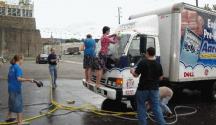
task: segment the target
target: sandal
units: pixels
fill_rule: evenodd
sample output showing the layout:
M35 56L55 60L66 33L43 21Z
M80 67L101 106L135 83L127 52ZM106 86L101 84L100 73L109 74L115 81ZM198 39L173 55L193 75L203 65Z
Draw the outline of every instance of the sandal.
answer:
M9 118L4 121L6 122L15 122L16 120L16 118Z

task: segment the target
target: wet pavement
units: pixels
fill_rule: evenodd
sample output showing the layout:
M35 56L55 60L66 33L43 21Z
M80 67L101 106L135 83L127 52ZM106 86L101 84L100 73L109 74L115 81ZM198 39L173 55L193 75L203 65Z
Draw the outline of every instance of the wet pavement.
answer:
M80 64L60 63L59 73L58 88L53 92L53 96L56 101L62 104L67 104L67 100L72 100L76 101L74 105L77 106L88 103L100 108L102 103L105 98L90 91L83 87L81 80L83 78L83 74L82 65ZM174 125L216 125L216 103L208 102L203 98L199 92L195 91L196 92L188 92L183 94L179 94L174 97L169 106L173 109L175 106L180 105L190 106L195 108L199 111L196 114L188 116L179 117L178 122ZM137 121L132 121L126 120L105 116L99 116L91 113L79 112L74 112L66 115L43 117L32 121L30 125L111 125L137 125ZM38 65L31 61L27 62L23 65L24 75L33 78L42 80L46 85L42 88L37 88L35 85L26 83L27 84L23 84L23 92L24 104L50 103L50 91L49 82L48 77L49 79L48 65ZM7 92L7 81L1 79L2 77L7 75L8 64L3 65L5 66L0 67L0 102L1 102L0 109L0 121L4 121L7 109L2 110L1 108L7 106L8 95ZM35 115L38 115L40 110L49 106L47 105L36 105L38 106L25 107L24 113L25 119ZM184 113L192 111L190 110L182 109L177 111L179 113ZM69 111L58 111L54 113L57 114L67 113ZM152 125L154 123L148 122Z
M81 83L81 80L67 80L61 79L63 80L59 80L58 88L54 91L53 92L53 96L57 102L67 105L67 100L75 100L75 106L79 106L80 105L89 103L99 108L100 108L102 102L103 102L104 98L89 91L84 88ZM137 123L135 122L130 122L123 120L116 119L111 117L103 117L95 115L90 113L76 112L77 113L73 113L66 115L50 117L42 117L44 118L37 119L31 122L31 125L61 125L59 124L68 125L100 125L102 124L107 125L111 124L116 125L129 125ZM45 84L46 85L42 88L38 88L35 86L31 84L24 84L23 89L23 93L24 103L27 104L45 103L50 102L49 97L49 82L45 80L43 80ZM40 110L47 107L47 105L41 105L43 106L38 106L26 107L24 111L25 117L27 118L31 116L37 115ZM1 83L1 87L0 92L1 96L0 99L3 103L0 107L8 106L7 105L7 92L4 88L6 88L6 81L2 81ZM5 114L7 110L0 110L0 121L3 121L5 117ZM58 111L54 114L65 113L65 111L64 111ZM117 122L113 124L113 121Z
M183 94L176 99L172 100L171 107L178 105L182 105L191 106L197 108L198 112L192 116L179 117L178 121L175 125L215 125L216 119L216 104L214 103L206 102L201 98L199 93L191 95ZM111 125L109 124L116 125L135 125L138 123L135 121L131 121L110 117L106 117L100 116L90 113L79 112L75 112L67 115L48 117L43 117L35 120L31 122L31 125L61 125L59 124L68 125ZM53 92L53 96L57 102L63 104L67 104L67 100L75 100L75 107L83 104L89 103L99 108L100 108L101 104L105 98L95 94L85 89L82 85L81 80L76 80L62 79L58 81L58 88ZM30 84L24 84L23 91L23 96L25 104L47 103L50 102L49 97L49 81L43 80L46 85L42 88L38 88L34 85ZM25 111L24 112L26 118L32 116L37 115L40 110L47 107L49 105L42 105L40 106L25 107ZM0 95L0 99L2 103L1 107L7 106L7 90L5 89L7 85L6 81L1 81ZM6 110L0 110L0 121L4 121ZM58 111L54 114L64 113L67 111ZM182 110L178 113L183 113L188 112L187 110Z

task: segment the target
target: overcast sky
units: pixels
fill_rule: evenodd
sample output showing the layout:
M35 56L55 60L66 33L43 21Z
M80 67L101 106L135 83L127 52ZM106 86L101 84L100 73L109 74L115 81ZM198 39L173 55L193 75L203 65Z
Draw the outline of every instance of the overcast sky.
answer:
M37 28L41 30L42 37L49 37L52 31L54 37L62 37L66 38L73 37L83 37L86 33L90 33L97 37L98 37L101 31L102 25L106 25L110 26L114 28L118 25L117 14L117 7L121 6L122 23L127 21L128 17L132 14L134 14L142 12L159 7L162 7L174 3L180 2L184 2L189 3L195 5L195 0L34 0L35 10L34 15L36 19ZM211 5L216 4L215 0L200 0L200 6L204 6L205 3L209 3Z

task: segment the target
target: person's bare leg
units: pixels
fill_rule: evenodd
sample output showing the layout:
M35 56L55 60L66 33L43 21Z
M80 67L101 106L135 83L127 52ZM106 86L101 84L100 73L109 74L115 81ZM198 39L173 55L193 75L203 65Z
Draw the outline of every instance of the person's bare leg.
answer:
M88 68L86 68L85 71L85 77L87 83L88 81Z
M9 111L7 115L7 119L13 118L12 117L12 113L10 112Z
M96 70L96 85L99 84L99 70Z
M100 82L103 74L103 70L97 70L97 74L96 83L96 87L100 87Z
M18 125L22 125L23 120L22 122L23 119L22 118L22 113L17 113L17 119Z
M90 67L87 72L88 76L87 82L91 82L92 71Z

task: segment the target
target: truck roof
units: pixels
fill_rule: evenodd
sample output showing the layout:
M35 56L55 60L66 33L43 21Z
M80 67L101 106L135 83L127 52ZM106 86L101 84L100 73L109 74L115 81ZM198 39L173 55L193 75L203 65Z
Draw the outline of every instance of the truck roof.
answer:
M194 5L189 4L182 2L180 3L176 3L162 8L154 10L143 12L145 13L141 13L129 16L129 20L131 20L145 16L152 15L161 15L175 13L179 12L180 13L183 9L184 8L188 8L194 10L199 11L212 15L216 16L216 12L212 11L208 11L202 8L194 6Z
M130 20L128 23L120 25L117 29L116 32L132 32L141 33L147 35L152 35L157 36L159 33L158 26L159 28L158 23L158 16L156 15L150 15L148 16L147 16L133 20Z

